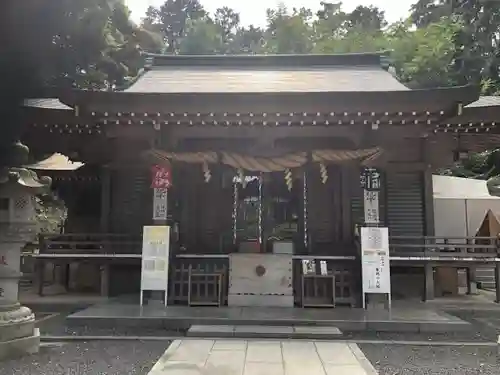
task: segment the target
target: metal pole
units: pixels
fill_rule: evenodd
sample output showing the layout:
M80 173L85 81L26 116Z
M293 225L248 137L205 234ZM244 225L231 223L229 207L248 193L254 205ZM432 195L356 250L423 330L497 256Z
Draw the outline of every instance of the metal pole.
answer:
M308 209L307 188L307 173L304 169L303 178L303 229L304 233L303 234L304 245L307 252L309 252L308 239Z
M235 176L233 179L233 232L233 244L236 245L237 239L237 226L238 196L238 180Z
M262 173L260 173L259 178L259 196L258 217L258 234L259 244L262 252L263 238L263 193L262 189L263 187L263 178Z

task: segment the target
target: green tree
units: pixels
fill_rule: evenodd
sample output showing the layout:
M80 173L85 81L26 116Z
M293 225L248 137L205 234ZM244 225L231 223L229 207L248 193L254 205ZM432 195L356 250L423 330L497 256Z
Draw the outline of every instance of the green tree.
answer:
M303 8L299 9L293 9L291 14L284 5L280 5L277 9L267 9L267 28L265 34L265 51L269 53L282 54L303 54L310 53L313 48L313 33L310 25L312 18L312 13L310 9Z
M228 7L223 7L217 9L214 16L214 20L215 24L219 27L222 41L224 47L222 53L237 53L240 49L233 50L237 30L239 29L240 25L240 17L239 13Z
M380 10L378 7L370 6L357 6L351 13L347 15L347 28L355 28L360 29L366 32L380 32L383 27L387 26L387 22L385 18L385 12Z
M460 75L456 68L455 62L457 51L456 38L462 27L462 23L444 18L439 21L413 31L408 24L400 23L393 26L386 32L388 45L392 50L392 61L400 80L414 88L422 88L443 87L456 84L460 79Z
M207 55L221 53L225 48L223 36L219 27L212 19L208 17L194 20L190 20L187 22L185 34L184 38L179 42L179 53L182 54Z
M199 0L167 0L159 8L149 7L142 22L143 27L150 31L162 34L167 45L166 50L169 53L178 53L181 40L186 36L187 27L191 25L191 21L195 21L203 18L207 15L205 10Z

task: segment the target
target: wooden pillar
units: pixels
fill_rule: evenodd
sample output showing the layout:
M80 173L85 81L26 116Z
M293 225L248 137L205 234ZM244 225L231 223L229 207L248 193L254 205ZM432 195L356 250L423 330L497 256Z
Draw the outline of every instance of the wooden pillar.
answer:
M101 170L101 210L100 225L101 233L105 233L109 231L110 202L111 192L111 175L110 171L108 167L104 166Z
M428 145L428 138L422 138L421 147L421 159L424 163L425 167L423 171L423 190L424 212L424 218L425 222L424 224L425 236L435 236L434 207L433 184L432 172L429 158ZM426 263L424 267L424 301L430 300L434 299L435 295L434 272L434 268L432 263Z
M351 241L353 237L352 215L351 202L351 197L353 193L351 187L351 177L350 170L349 166L340 166L341 192L341 210L342 240L345 242Z
M495 278L496 296L496 303L500 303L500 263L496 262L495 265Z
M435 295L434 288L434 266L433 264L429 262L424 265L424 289L425 287L424 294L424 301L426 301L434 299Z
M424 216L425 224L425 236L435 236L434 210L433 187L432 172L430 168L426 168L423 172L423 184L424 204L424 208L425 218Z

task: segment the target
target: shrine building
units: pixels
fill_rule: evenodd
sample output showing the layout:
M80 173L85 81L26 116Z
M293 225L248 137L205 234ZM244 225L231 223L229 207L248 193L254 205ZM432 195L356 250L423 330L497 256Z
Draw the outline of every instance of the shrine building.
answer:
M40 159L57 151L85 165L71 172L51 168L56 192L67 202L68 217L62 233L41 236L39 263L79 264L90 277L89 285L102 294L112 296L140 292L142 231L145 225L168 223L171 229L168 298L170 304L249 306L360 306L361 278L359 228L369 226L388 227L393 290L404 297L406 284L417 278L417 287L425 299L434 298L434 270L439 267L469 268L478 263L494 265L498 248L494 240L478 243L474 238L451 239L434 237L432 173L457 161L468 152L484 149L494 140L500 107L479 101L479 90L472 86L411 90L390 74L385 57L379 54L349 54L341 55L189 56L147 55L144 71L129 88L123 91L62 90L48 98L28 100L25 104L25 130L23 140ZM152 195L152 167L163 172L170 185L164 202Z

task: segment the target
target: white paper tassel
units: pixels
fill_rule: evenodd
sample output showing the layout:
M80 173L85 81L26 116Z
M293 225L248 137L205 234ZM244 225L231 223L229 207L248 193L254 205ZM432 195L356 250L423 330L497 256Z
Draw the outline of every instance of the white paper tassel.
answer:
M211 173L208 165L205 161L205 163L203 163L203 170L205 182L208 183L211 179Z

